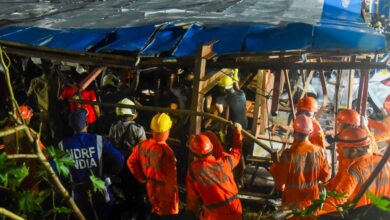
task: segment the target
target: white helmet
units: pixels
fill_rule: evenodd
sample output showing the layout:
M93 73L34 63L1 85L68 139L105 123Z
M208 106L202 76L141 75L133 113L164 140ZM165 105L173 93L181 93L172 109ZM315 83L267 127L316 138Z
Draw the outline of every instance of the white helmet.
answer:
M108 86L109 85L115 87L119 86L118 85L119 80L118 77L113 74L109 73L110 74L105 75L102 80L102 87Z
M128 115L135 116L137 113L135 109L126 108L116 107L116 115L119 116ZM125 98L118 102L118 104L132 105L135 106L135 103L129 99L127 98Z

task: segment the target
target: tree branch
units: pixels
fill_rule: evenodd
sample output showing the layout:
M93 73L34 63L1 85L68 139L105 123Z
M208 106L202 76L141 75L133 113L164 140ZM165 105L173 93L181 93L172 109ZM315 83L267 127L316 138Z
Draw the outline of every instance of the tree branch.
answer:
M4 208L0 207L0 215L2 215L11 219L16 220L23 220L25 219L21 217L8 210Z
M38 159L38 156L35 154L16 154L12 155L7 155L7 159Z

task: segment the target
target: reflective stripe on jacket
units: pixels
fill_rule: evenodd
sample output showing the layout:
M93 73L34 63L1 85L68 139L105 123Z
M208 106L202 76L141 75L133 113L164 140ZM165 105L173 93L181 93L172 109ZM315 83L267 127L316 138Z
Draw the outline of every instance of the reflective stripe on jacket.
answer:
M146 189L149 200L152 206L152 212L161 215L177 214L179 212L178 203L179 201L178 194L176 160L175 156L171 148L167 144L159 143L152 139L148 139L143 141L136 146L127 161L127 165L135 177L140 182L146 182Z
M322 148L312 144L308 141L304 141L300 142L294 142L291 147L283 152L280 162L272 164L270 171L275 181L276 186L283 191L282 203L286 206L296 206L302 209L310 205L313 200L319 198L319 190L318 185L319 181L326 182L329 178L329 166L327 162L325 154Z
M335 192L340 193L344 193L344 198L332 198L334 197L327 198L321 211L320 214L323 214L336 211L335 207L353 199L360 190L362 186L367 180L383 156L367 154L353 160L350 167L346 173L341 178L340 183L334 190ZM371 192L376 196L381 196L390 198L390 162L387 162L374 181L370 186L367 191ZM364 194L355 207L358 207L371 204L372 203L369 198Z
M201 214L201 219L220 219L233 220L242 219L242 210L241 203L237 195L238 193L238 189L234 180L233 169L236 167L240 160L242 147L242 142L237 135L234 139L233 146L231 153L227 153L223 152L221 157L218 159L211 155L204 158L199 158L190 165L188 174L186 179L187 185L187 209L195 213L199 210L201 203L205 207Z

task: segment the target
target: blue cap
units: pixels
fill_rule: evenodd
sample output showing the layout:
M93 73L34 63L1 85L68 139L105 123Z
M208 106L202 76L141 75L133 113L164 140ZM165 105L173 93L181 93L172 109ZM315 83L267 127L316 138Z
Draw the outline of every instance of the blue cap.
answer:
M77 132L80 132L87 124L86 115L87 117L87 111L83 108L76 108L71 114L69 118L69 123L72 128Z

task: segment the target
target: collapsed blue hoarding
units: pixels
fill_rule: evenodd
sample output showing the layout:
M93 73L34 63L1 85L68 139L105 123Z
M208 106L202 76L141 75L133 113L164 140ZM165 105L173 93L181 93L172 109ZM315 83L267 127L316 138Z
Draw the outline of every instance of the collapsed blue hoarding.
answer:
M277 24L251 23L228 23L224 24L190 23L174 23L152 24L133 27L98 29L79 29L75 28L69 29L53 29L34 27L8 27L0 28L0 40L36 46L73 51L83 51L104 53L108 52L113 53L117 51L134 53L140 56L154 57L161 56L185 57L194 55L197 47L203 44L213 42L216 55L256 54L277 51L283 51L300 50L312 52L318 51L323 52L345 51L356 53L382 51L386 49L386 42L385 37L364 23L360 15L361 1L355 0L346 1L338 0L324 0L321 19L317 24L308 24L301 22L285 22Z

